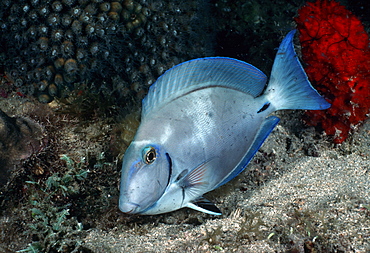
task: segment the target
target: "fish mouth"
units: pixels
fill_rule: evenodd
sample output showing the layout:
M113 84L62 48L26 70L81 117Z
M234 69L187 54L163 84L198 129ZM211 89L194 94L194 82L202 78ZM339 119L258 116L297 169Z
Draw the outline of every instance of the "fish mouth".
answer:
M121 192L122 196L120 201L119 202L119 208L121 212L128 214L143 214L154 206L156 205L158 200L151 204L147 206L145 204L143 205L138 204L134 202L130 202L129 195L127 192ZM169 174L168 176L167 183L165 188L167 188L170 183L170 181L172 174L172 160L168 153L165 153L168 163Z
M120 204L119 209L124 213L130 214L131 213L136 213L136 210L141 206L135 203L129 202L127 202L125 203Z

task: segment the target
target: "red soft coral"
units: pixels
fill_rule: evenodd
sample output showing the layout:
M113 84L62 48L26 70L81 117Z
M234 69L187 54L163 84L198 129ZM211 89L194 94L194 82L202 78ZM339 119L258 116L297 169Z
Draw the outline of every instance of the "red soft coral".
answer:
M307 123L314 126L321 125L328 135L334 135L334 143L341 143L346 139L351 129L365 119L370 111L370 61L369 38L360 20L343 6L334 1L324 0L319 0L313 3L309 3L299 10L299 16L295 19L300 35L300 40L302 47L302 57L307 66L305 70L309 78L315 87L332 105L330 109L323 111L307 111L308 118Z

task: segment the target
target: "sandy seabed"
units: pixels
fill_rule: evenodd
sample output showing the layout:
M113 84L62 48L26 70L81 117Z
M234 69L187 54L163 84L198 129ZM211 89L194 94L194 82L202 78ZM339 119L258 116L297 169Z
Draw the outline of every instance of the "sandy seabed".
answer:
M85 228L78 238L79 246L73 251L64 252L299 252L370 252L370 121L364 122L347 141L340 145L334 145L330 138L305 125L301 120L303 112L294 111L276 112L281 120L244 172L227 184L207 194L207 198L214 202L224 213L220 216L212 216L188 209L179 210L171 213L153 216L132 216L120 213L117 206L117 196L113 196L110 212L105 214L89 215L95 225L85 226L84 219L80 220ZM109 142L108 134L115 127L98 120L81 128L77 119L66 124L61 124L55 136L60 136L58 154L67 154L71 157L79 157L89 152L103 152ZM1 101L1 105L10 115L19 114L25 116L39 106L34 102L16 99ZM27 247L32 241L32 236L26 233L13 236L12 242L4 242L8 228L2 230L2 249L6 252L13 252ZM119 181L119 163L115 175L104 175L105 183L109 182L112 188L116 188ZM12 222L12 212L3 212L1 226L16 226ZM29 212L24 210L25 222L33 222ZM117 220L108 226L104 223L108 216ZM19 204L27 207L27 199L22 199ZM89 183L99 188L101 181ZM116 189L111 195L119 195ZM63 116L59 116L62 120L68 120ZM23 224L24 229L30 224Z
M300 119L301 114L296 112L281 112L280 116L282 120L243 173L226 185L209 194L208 198L216 202L223 212L222 216L214 217L197 213L191 210L184 210L162 215L161 222L139 224L128 230L119 226L111 231L91 230L85 239L85 246L96 252L370 252L370 143L370 120L361 126L355 134L343 144L335 146L327 137L318 135L313 128L303 128ZM159 218L152 216L153 221Z

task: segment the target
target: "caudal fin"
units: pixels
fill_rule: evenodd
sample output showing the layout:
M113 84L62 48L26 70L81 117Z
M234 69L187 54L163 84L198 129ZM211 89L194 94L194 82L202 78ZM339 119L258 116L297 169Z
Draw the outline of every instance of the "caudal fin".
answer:
M318 93L311 85L302 67L294 50L293 41L295 30L290 31L280 45L272 69L270 80L265 93L269 101L277 110L288 109L324 110L330 107L330 104L322 97Z

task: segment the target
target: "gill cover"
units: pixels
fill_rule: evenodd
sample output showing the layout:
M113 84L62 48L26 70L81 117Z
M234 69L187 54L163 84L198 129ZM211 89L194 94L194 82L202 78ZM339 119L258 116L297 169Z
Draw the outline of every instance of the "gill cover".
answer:
M168 154L163 154L158 146L150 145L140 146L133 142L126 151L123 161L121 182L120 189L121 193L119 203L119 207L122 212L129 213L140 213L144 211L148 208L154 205L163 194L169 182L171 174L171 163Z

